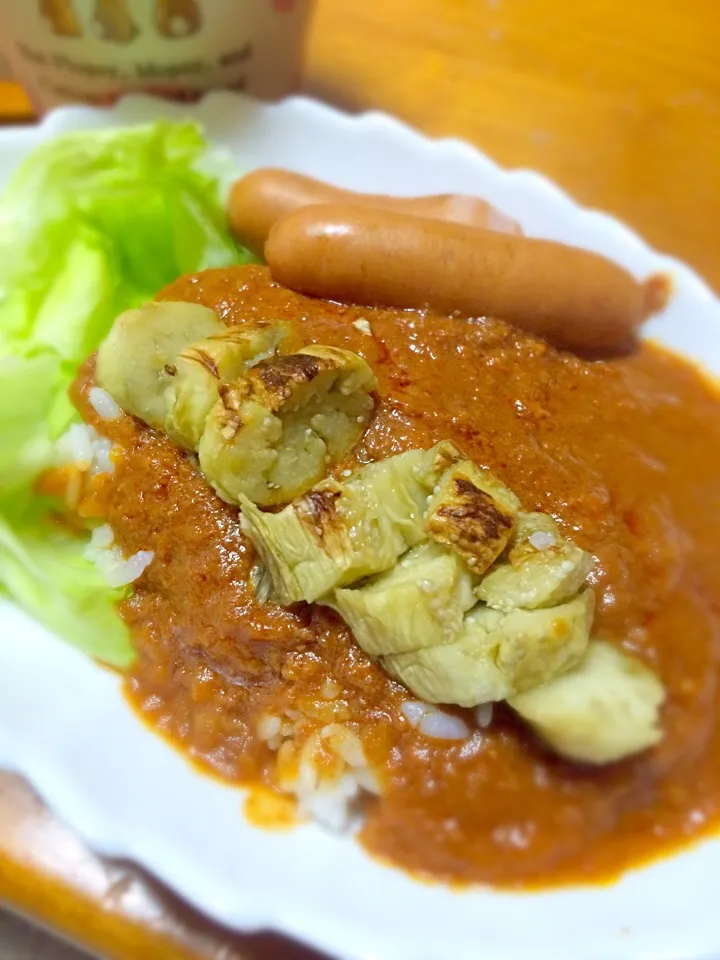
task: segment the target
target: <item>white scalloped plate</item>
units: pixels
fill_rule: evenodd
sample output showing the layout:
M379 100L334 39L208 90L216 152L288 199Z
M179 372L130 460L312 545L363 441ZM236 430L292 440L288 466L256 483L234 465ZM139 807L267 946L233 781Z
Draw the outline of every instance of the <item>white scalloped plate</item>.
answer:
M382 960L524 960L599 960L653 958L707 958L720 954L716 888L720 882L720 842L712 840L628 876L613 886L537 894L459 893L413 882L402 873L376 864L351 840L328 835L312 825L276 835L251 828L242 818L240 793L199 775L173 750L149 732L125 705L117 679L50 635L9 605L0 607L0 765L22 771L60 815L101 853L136 860L216 920L240 929L274 928L343 957ZM0 129L0 181L40 141L67 129L124 125L167 115L201 119L213 141L230 149L243 170L269 164L288 166L353 188L410 194L449 191L481 194L520 220L528 233L570 242L609 255L639 276L660 269L673 274L676 292L669 308L649 325L647 333L720 374L720 302L689 268L650 249L638 236L607 215L582 209L544 178L527 171L504 171L470 146L454 140L432 141L379 113L348 117L302 97L267 107L233 94L213 94L196 107L180 107L142 97L132 97L110 111L70 108L52 113L39 128Z

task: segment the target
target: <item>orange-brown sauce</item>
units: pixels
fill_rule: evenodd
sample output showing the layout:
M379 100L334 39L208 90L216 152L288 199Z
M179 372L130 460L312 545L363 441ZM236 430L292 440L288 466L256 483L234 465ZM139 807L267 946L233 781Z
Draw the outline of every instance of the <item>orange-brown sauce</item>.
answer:
M92 362L87 363L75 389L84 417L123 445L106 515L125 550L152 549L156 556L122 611L133 632L138 658L127 683L132 702L153 725L210 770L234 782L270 783L274 755L254 734L258 714L294 703L311 715L329 709L318 693L328 676L340 682L341 694L332 705L337 717L358 732L371 763L383 770L384 796L371 804L360 840L376 855L407 869L445 880L516 886L602 880L639 861L666 851L715 826L720 815L719 630L720 559L720 398L693 368L653 346L614 362L585 362L493 320L466 321L408 312L362 309L309 300L270 283L265 268L249 266L182 279L162 293L165 299L189 299L214 307L230 325L258 318L292 320L303 340L347 347L366 357L380 378L377 411L353 462L367 461L450 438L514 489L528 509L550 512L596 560L592 581L598 600L596 631L636 654L659 672L670 693L662 716L666 737L655 751L600 771L574 767L548 755L501 706L490 726L463 743L427 739L407 726L398 707L407 694L359 649L336 617L324 608L300 606L291 611L257 604L248 580L253 556L237 524L237 511L213 495L189 457L129 417L101 425L83 397L92 380ZM372 337L352 325L358 318L370 321Z

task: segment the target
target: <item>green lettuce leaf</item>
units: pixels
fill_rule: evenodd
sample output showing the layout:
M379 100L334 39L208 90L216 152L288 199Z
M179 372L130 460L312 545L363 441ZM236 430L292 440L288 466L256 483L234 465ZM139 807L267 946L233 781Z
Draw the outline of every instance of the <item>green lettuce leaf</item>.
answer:
M0 502L0 580L12 598L52 631L66 638L86 653L120 668L127 666L133 657L127 629L116 611L116 603L127 595L127 590L109 588L95 567L85 559L79 541L66 533L48 518L45 504L40 501L18 508L17 502L12 506ZM12 523L5 519L7 508L14 519Z
M66 394L81 362L97 347L117 314L150 298L180 275L211 267L252 261L251 255L235 243L227 230L217 169L200 129L195 124L161 121L148 126L70 133L40 146L19 168L0 198L0 589L70 642L109 664L122 667L132 658L126 629L114 610L121 593L108 587L83 555L84 543L48 520L50 505L32 494L37 476L52 463L53 443L77 417Z

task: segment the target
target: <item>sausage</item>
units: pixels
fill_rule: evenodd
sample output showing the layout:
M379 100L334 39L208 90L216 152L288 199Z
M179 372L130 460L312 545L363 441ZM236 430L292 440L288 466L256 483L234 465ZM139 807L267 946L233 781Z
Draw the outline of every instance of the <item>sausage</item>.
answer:
M341 189L303 175L280 169L267 168L258 170L236 181L231 189L228 205L228 218L230 229L237 240L258 256L261 256L272 225L283 216L305 206L332 203L346 204L390 210L512 233L522 232L518 224L483 200L465 195L448 194L419 197L396 197L358 193Z
M279 220L271 230L264 253L274 279L304 294L347 303L404 308L430 308L441 313L472 317L489 316L506 320L557 345L586 354L602 354L627 350L633 343L638 325L661 303L654 278L641 284L622 268L599 255L559 243L385 211L355 206L309 206Z

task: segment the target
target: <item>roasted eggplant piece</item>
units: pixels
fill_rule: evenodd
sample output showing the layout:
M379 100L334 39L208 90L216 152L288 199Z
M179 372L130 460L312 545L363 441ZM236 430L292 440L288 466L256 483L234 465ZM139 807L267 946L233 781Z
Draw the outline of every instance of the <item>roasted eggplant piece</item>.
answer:
M511 693L510 683L496 664L497 640L481 620L476 624L477 609L465 616L464 629L456 642L384 657L381 662L387 672L420 699L430 703L450 703L468 707L504 699Z
M662 737L660 710L665 698L665 690L659 678L641 662L606 641L592 640L583 658L574 668L550 681L511 698L509 704L553 751L570 760L591 764L608 764L636 754L657 744Z
M218 399L220 385L243 377L250 366L274 356L283 340L290 334L290 324L283 322L257 324L253 323L227 328L223 332L193 343L181 351L174 362L174 372L168 387L168 413L165 424L166 431L173 442L190 450L196 451L210 412Z
M223 499L235 504L242 497L264 506L286 502L304 493L326 475L330 467L355 445L366 428L374 404L370 392L375 386L374 373L362 358L349 351L323 346L310 346L298 352L262 361L250 369L244 378L220 387L220 397L211 410L198 446L200 466L209 481Z
M430 538L448 547L462 557L474 573L483 574L504 550L514 531L519 502L513 493L489 473L464 460L450 467L442 478L427 507L425 527Z
M455 554L432 542L426 542L410 550L391 570L356 588L336 590L328 602L346 621L360 647L372 656L390 655L450 643L458 637L463 628L463 615L474 603L472 575L463 561Z
M593 590L587 589L570 601L548 608L533 610L516 610L505 614L485 607L483 619L489 630L500 635L496 658L498 666L510 682L512 688L520 693L568 670L580 660L586 651L594 616L595 600Z
M478 597L494 609L507 612L517 608L533 609L552 606L567 601L580 590L592 567L592 556L561 535L557 525L550 516L540 513L520 513L516 531L507 553L482 579L476 591Z
M344 482L327 480L277 513L262 512L246 497L240 496L243 529L252 541L260 557L263 573L258 582L258 596L282 604L290 604L301 600L311 602L327 595L330 591L391 568L402 554L425 539L423 518L428 496L440 475L459 453L453 444L441 443L428 450L412 450L363 467Z
M134 415L156 429L165 429L170 399L167 388L171 385L177 356L192 343L222 332L227 328L215 312L199 304L167 301L151 301L136 309L129 310L117 317L108 335L98 349L95 377L98 386L106 390L123 410Z
M568 603L544 610L518 610L505 614L480 604L466 615L463 630L456 642L383 658L383 662L388 672L407 686L417 697L432 703L451 703L466 707L472 707L486 702L505 699L556 677L577 664L586 651L594 610L594 595L589 589Z

